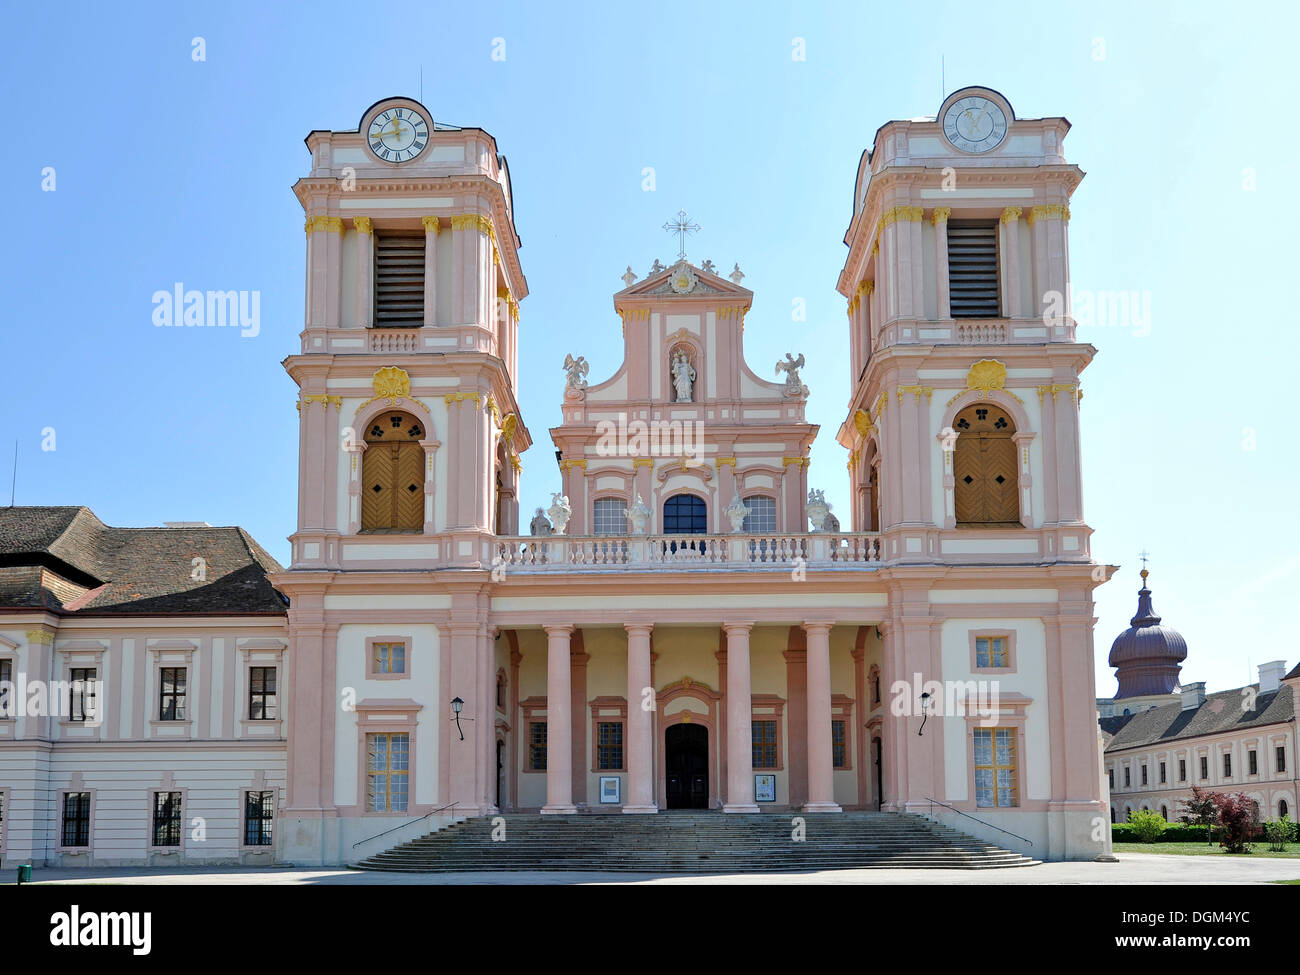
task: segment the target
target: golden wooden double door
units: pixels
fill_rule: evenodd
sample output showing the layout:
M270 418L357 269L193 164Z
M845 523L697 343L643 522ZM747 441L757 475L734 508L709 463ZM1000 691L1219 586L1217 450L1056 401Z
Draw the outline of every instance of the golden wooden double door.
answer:
M954 459L954 505L956 522L960 525L1004 525L1019 524L1017 473L1017 448L1012 436L1015 431L1010 419L1003 411L991 406L969 407L958 415L954 425L958 434Z
M392 413L378 418L367 433L367 446L363 456L362 499L362 529L368 531L419 531L423 528L424 498L424 452L417 439L424 434L417 422L404 414Z

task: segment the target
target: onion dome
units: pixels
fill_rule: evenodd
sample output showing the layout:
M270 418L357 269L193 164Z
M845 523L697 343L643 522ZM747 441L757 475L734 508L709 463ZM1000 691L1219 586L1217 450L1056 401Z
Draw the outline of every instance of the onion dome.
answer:
M1178 687L1181 665L1187 654L1186 641L1177 631L1160 625L1161 619L1154 611L1150 591L1147 586L1148 571L1144 568L1140 573L1143 581L1136 614L1131 620L1131 626L1115 639L1109 655L1109 665L1115 668L1118 685L1116 699L1172 693Z

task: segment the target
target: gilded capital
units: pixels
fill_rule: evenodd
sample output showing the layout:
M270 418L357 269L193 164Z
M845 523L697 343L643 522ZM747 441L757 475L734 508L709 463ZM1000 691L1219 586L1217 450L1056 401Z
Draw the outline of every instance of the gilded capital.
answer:
M422 223L426 233L430 233L437 234L440 229L440 222L437 216L426 215L422 217Z
M1001 223L1005 224L1017 222L1020 218L1022 213L1022 208L1014 206L1003 209L1001 216Z
M1038 219L1060 219L1068 222L1070 218L1070 212L1068 206L1060 204L1032 206L1028 220L1031 226Z
M345 232L343 222L340 217L332 216L319 215L306 218L305 232L309 234L318 231L329 231L336 232L341 235Z
M932 223L936 225L942 222L946 222L950 218L952 210L951 207L935 207L932 212Z
M354 229L358 232L371 235L373 231L371 218L366 216L357 216L353 218Z

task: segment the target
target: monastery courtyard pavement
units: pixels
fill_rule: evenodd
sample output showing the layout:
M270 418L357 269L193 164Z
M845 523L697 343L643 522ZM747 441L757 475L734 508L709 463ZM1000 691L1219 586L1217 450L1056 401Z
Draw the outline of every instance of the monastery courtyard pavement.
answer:
M330 868L220 868L154 869L143 868L35 869L33 880L39 883L74 884L191 885L432 885L659 884L833 884L928 885L1167 884L1251 884L1300 879L1300 859L1224 859L1201 856L1153 855L1122 853L1115 863L1070 862L1047 863L1031 867L973 870L860 869L798 873L768 873L733 875L651 875L587 872L483 872L433 874L387 873Z

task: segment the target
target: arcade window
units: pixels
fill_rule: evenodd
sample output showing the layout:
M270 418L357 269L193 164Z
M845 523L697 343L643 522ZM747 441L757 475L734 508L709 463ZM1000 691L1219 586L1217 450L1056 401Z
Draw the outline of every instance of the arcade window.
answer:
M274 813L274 791L249 791L245 793L244 814L244 846L268 846L272 844L272 829Z
M756 720L751 723L752 755L752 768L757 769L773 769L777 767L777 722L773 720Z
M375 234L374 327L422 327L424 320L425 260L425 235Z
M529 724L528 743L529 748L528 759L528 769L532 771L545 771L547 767L547 723L543 721L534 721Z
M62 847L89 847L89 837L91 798L89 792L69 792L64 794L62 818Z
M181 840L182 810L182 793L176 791L154 792L154 800L152 822L152 847L179 847Z
M1015 728L975 728L974 733L974 760L976 803L977 807L1018 807L1018 766Z
M624 725L622 721L616 722L599 722L597 728L597 765L599 770L605 771L624 770L623 746Z
M278 717L277 692L277 672L275 667L251 667L250 677L249 720L270 720Z
M367 769L368 775L367 812L403 812L407 811L409 782L409 735L405 733L380 733L367 735Z
M159 721L186 721L186 667L164 667L160 669Z

